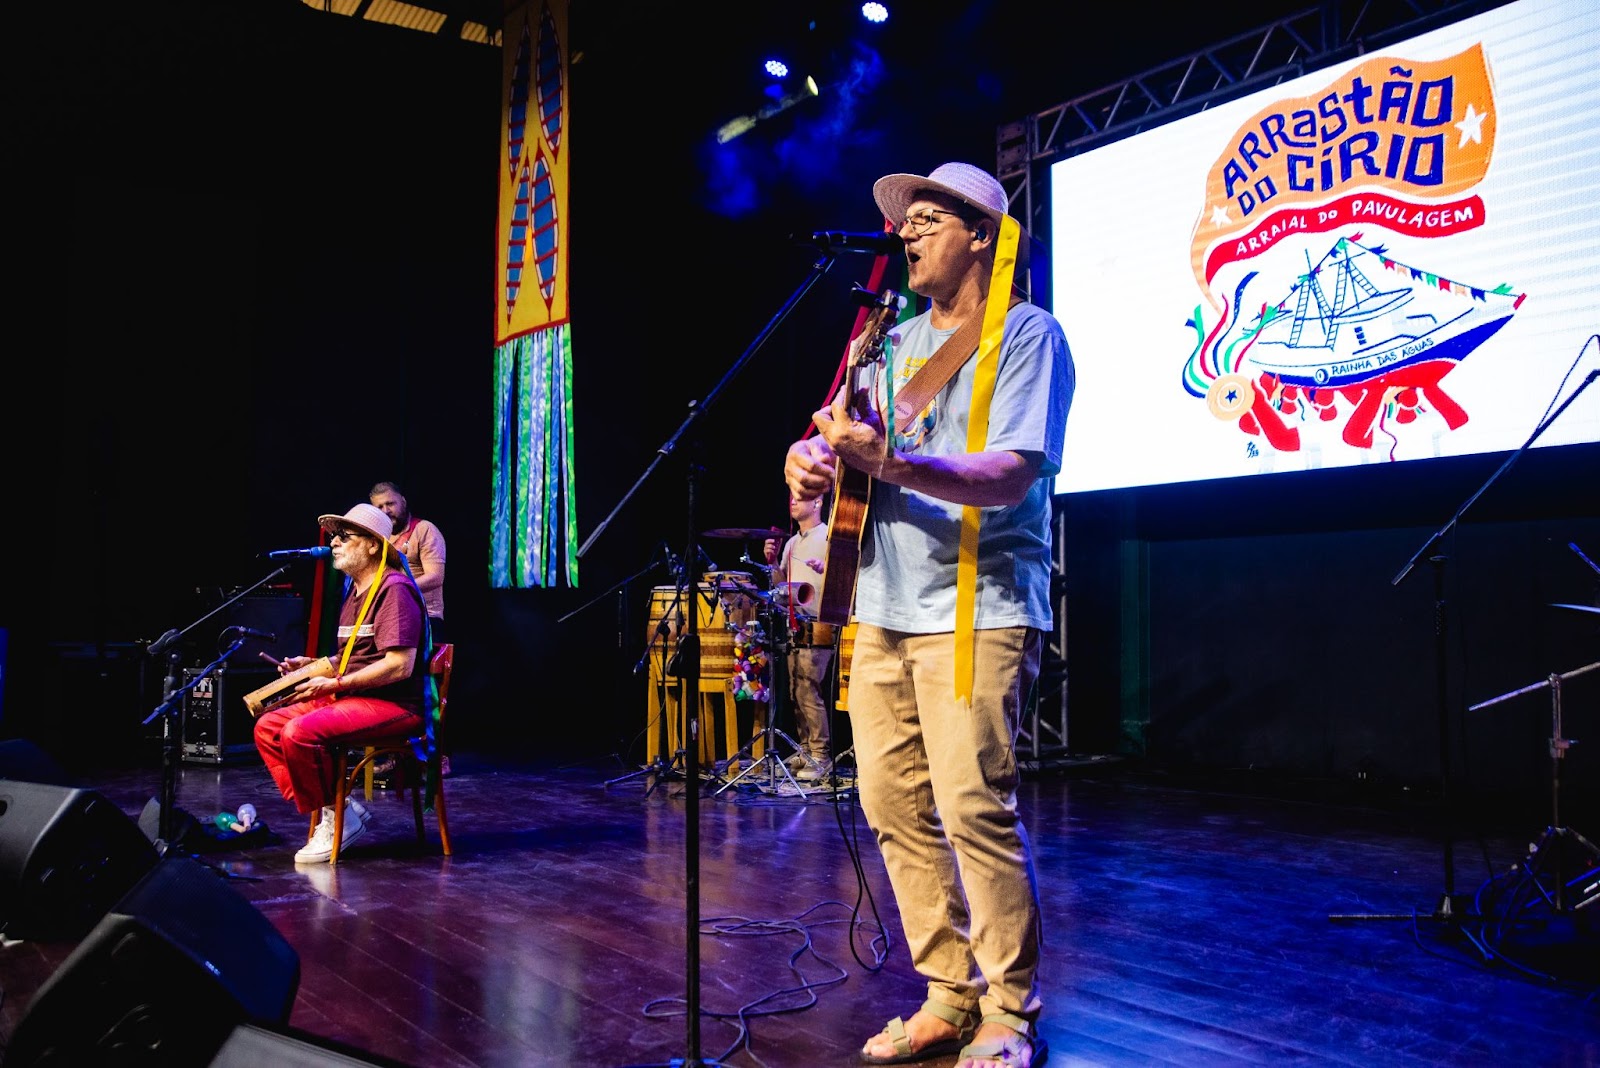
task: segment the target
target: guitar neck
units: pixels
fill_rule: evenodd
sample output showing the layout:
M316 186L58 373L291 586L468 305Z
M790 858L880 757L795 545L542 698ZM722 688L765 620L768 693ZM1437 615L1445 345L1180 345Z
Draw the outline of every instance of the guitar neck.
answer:
M836 479L834 503L829 523L826 565L816 613L819 621L841 627L851 620L872 477L840 461ZM879 364L892 315L898 306L898 292L890 287L879 296L851 358L845 395L855 417L863 418L871 407L875 370ZM891 419L883 421L886 434L892 433ZM892 451L891 438L886 437L885 451Z

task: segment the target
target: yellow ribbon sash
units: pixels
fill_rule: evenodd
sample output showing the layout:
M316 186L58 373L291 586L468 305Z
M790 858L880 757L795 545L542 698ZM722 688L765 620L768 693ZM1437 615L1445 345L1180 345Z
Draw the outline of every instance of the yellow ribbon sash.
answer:
M996 383L998 357L1016 265L1021 225L1007 214L1001 220L976 363L968 418L967 453L982 452L986 445L990 408ZM974 686L976 585L981 511L977 506L963 506L958 559L954 674L955 697L970 704Z
M387 567L387 560L391 548L386 539L381 559L379 572L369 589L351 632L347 639L335 674L335 678L342 678L352 652L360 628L370 609Z

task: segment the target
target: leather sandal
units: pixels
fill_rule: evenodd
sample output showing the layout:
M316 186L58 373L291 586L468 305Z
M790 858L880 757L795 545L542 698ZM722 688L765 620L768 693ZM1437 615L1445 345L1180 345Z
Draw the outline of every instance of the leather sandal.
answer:
M977 1026L974 1011L960 1009L928 998L919 1008L959 1029L957 1036L932 1042L916 1050L912 1049L903 1018L896 1017L888 1021L879 1033L889 1035L896 1053L885 1057L872 1056L863 1049L860 1054L861 1063L873 1065L891 1065L915 1063L958 1052L969 1041Z
M1036 1026L1025 1018L1008 1013L992 1013L982 1017L981 1024L998 1023L1016 1032L1016 1036L997 1040L990 1039L968 1044L959 1050L957 1060L958 1066L969 1059L988 1060L1006 1068L1042 1068L1048 1058L1048 1042L1037 1033Z

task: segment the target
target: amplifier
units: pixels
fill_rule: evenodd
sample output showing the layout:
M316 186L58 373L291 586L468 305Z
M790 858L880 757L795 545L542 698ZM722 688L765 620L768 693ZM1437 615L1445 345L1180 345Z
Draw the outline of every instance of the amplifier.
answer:
M253 741L253 721L242 697L277 677L276 669L269 666L230 667L224 663L208 677L197 679L202 669L186 668L183 673L184 690L182 740L182 760L186 763L218 765L258 759L258 754Z

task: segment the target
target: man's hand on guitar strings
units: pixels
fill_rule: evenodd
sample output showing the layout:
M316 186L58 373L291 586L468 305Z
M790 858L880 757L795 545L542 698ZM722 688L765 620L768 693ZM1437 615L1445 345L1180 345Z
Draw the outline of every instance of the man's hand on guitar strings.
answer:
M889 454L883 423L877 412L869 407L857 415L849 408L842 390L830 406L814 413L813 423L834 454L851 467L872 477L878 477L887 461Z

